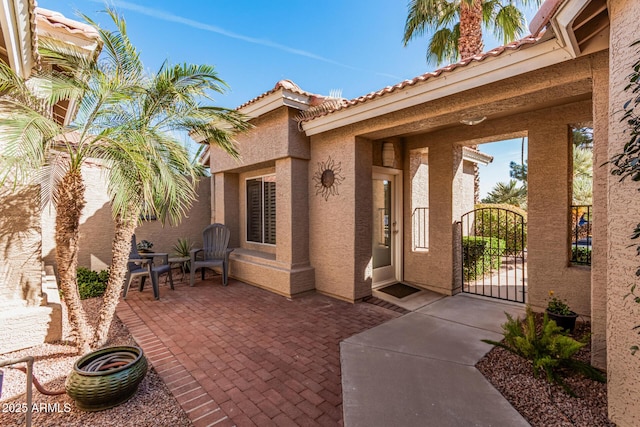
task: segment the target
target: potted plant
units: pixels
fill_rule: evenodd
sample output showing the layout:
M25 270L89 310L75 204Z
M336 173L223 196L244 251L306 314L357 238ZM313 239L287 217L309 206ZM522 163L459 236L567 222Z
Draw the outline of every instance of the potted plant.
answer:
M137 243L137 248L138 252L143 253L148 253L152 252L153 243L149 241L145 240L141 240L141 241Z
M175 256L179 259L183 259L185 261L179 261L183 270L183 273L190 272L190 253L193 246L189 239L190 238L179 238L177 242L173 247L174 252Z
M549 291L549 300L546 312L550 319L555 321L558 326L571 332L574 330L576 321L578 315L573 311L570 308L564 301L559 299L554 296L554 291Z

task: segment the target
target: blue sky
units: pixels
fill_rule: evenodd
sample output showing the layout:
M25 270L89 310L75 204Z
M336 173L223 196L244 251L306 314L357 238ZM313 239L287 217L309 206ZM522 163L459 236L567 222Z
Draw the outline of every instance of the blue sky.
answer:
M317 1L291 0L287 1L227 0L114 0L110 1L126 18L130 37L141 52L142 59L148 69L157 70L165 59L173 63L207 63L215 66L219 74L231 87L229 92L216 98L217 105L233 108L269 90L281 79L290 79L309 92L327 94L334 89L341 90L344 98L354 98L430 71L437 67L425 62L426 39L412 41L407 47L403 47L402 40L408 0L329 0ZM63 13L67 17L80 20L75 11L80 11L105 26L109 26L108 16L98 12L106 6L102 0L38 0L38 6ZM483 146L483 150L497 157L493 167L480 169L483 195L498 180L508 180L508 160L498 165L498 158L502 159L504 149ZM487 40L486 50L499 45L495 40ZM535 11L529 11L526 16L532 17ZM519 155L519 140L515 145Z

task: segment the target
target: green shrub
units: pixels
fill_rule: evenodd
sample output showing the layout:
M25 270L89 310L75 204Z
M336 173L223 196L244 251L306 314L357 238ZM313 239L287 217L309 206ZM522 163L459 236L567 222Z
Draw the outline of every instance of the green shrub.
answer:
M575 359L574 355L586 344L587 336L583 342L578 341L567 335L567 333L545 314L541 325L537 325L535 315L531 309L527 307L526 318L522 320L518 318L514 319L507 313L507 323L502 325L504 338L502 342L487 340L482 341L505 349L532 362L534 374L539 377L543 372L547 381L561 385L566 392L575 397L575 394L564 381L563 376L565 371L572 371L580 373L591 379L601 382L605 382L605 378L602 372L584 362Z
M571 261L578 264L591 264L591 249L583 247L572 247L572 256Z
M97 272L91 270L80 266L77 270L77 279L79 294L81 299L85 299L89 298L102 296L106 290L109 274L109 270L104 270Z
M463 274L465 280L473 280L500 268L501 258L505 250L505 242L500 239L488 237L463 236Z
M475 216L473 224L474 232L473 234L477 236L493 237L505 240L506 246L506 255L513 255L523 251L526 247L527 237L527 231L526 227L527 217L527 212L516 206L505 204L479 204L475 206Z

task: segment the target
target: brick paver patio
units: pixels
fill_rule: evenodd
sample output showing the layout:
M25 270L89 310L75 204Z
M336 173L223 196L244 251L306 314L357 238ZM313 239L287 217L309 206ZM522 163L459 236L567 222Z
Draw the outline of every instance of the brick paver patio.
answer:
M173 394L196 426L285 426L342 425L342 400L339 346L341 340L401 315L390 310L367 303L349 304L316 293L292 300L231 279L228 287L222 287L219 275L190 287L185 282L177 282L175 291L161 285L161 300L154 301L150 287L141 293L132 287L126 301L120 303L117 312Z

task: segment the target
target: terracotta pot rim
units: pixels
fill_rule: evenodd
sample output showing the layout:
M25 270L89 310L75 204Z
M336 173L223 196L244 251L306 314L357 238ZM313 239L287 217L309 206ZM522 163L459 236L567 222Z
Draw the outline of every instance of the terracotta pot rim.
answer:
M566 318L574 317L578 317L578 314L572 311L571 310L571 314L560 314L550 311L547 308L546 310L545 310L547 313L548 314L561 317L568 317Z

